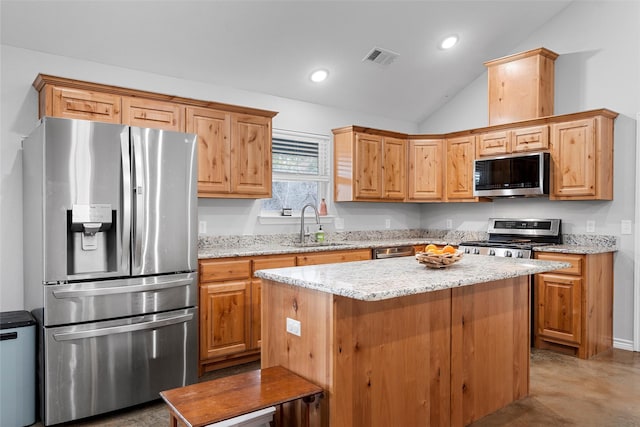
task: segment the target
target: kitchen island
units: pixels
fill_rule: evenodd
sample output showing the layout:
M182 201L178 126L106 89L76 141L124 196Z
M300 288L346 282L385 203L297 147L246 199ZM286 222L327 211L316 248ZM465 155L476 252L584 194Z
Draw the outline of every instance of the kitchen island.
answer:
M336 264L263 270L255 273L262 278L262 368L281 365L323 387L326 393L315 414L314 422L324 426L373 426L466 425L528 394L529 387L530 309L530 275L566 267L567 263L532 260L520 260L469 255L446 269L428 269L411 257Z

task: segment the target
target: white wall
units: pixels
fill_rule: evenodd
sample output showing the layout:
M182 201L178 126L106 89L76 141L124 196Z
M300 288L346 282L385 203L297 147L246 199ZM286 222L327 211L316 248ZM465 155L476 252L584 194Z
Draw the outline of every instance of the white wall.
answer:
M418 126L414 123L376 117L351 111L344 111L293 100L190 81L47 54L0 45L0 87L2 95L0 103L0 171L2 178L0 186L0 225L2 238L0 242L0 311L23 310L22 200L21 141L36 125L38 112L37 95L31 84L38 73L42 73L199 99L209 100L270 110L279 112L272 123L274 128L330 135L333 128L354 124L395 130L414 134ZM256 217L261 202L250 200L201 200L199 204L199 215L207 224L207 234L262 234L295 232L297 228L294 224L280 226L258 224ZM392 228L418 228L420 223L420 207L388 203L379 208L374 205L345 204L336 209L345 222L345 230L381 229L384 223L382 217L393 218Z
M586 233L586 220L596 220L596 234L618 235L619 249L615 256L614 277L614 336L618 346L630 347L633 337L633 277L634 259L639 257L634 251L634 235L620 235L620 221L635 219L634 197L635 187L636 113L640 112L640 35L638 23L640 19L640 2L577 2L573 3L513 50L515 53L543 46L560 54L555 64L555 115L600 108L607 108L620 113L615 123L614 170L614 200L610 202L552 202L544 199L526 200L497 200L492 203L468 204L424 205L422 212L422 226L426 228L444 228L446 219L451 218L456 229L486 229L486 217L541 217L562 218L564 232L581 234ZM485 72L454 98L443 108L420 125L420 131L426 133L446 132L486 126L488 122L487 99L487 76ZM638 224L633 229L638 233Z

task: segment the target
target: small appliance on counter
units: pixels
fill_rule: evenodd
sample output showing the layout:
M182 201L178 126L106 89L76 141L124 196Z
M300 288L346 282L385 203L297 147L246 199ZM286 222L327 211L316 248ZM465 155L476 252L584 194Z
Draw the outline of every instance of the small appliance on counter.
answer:
M88 121L45 117L23 144L24 252L25 304L37 318L40 412L44 425L62 423L157 399L160 391L194 383L197 378L197 251L196 135Z

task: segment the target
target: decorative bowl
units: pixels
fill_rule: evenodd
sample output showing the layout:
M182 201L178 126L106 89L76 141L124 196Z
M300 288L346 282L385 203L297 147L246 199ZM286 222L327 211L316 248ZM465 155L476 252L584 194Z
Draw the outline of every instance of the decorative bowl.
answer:
M447 267L462 259L463 253L462 251L457 250L453 253L446 253L424 252L416 252L415 257L419 263L423 264L430 268L442 268Z

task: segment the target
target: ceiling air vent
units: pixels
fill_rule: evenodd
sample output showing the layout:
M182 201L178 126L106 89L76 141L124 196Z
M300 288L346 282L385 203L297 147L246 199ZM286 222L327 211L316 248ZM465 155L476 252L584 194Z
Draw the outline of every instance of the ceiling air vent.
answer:
M392 62L400 55L392 51L376 47L374 47L363 59L364 62L372 62L377 64L386 66L392 63Z

